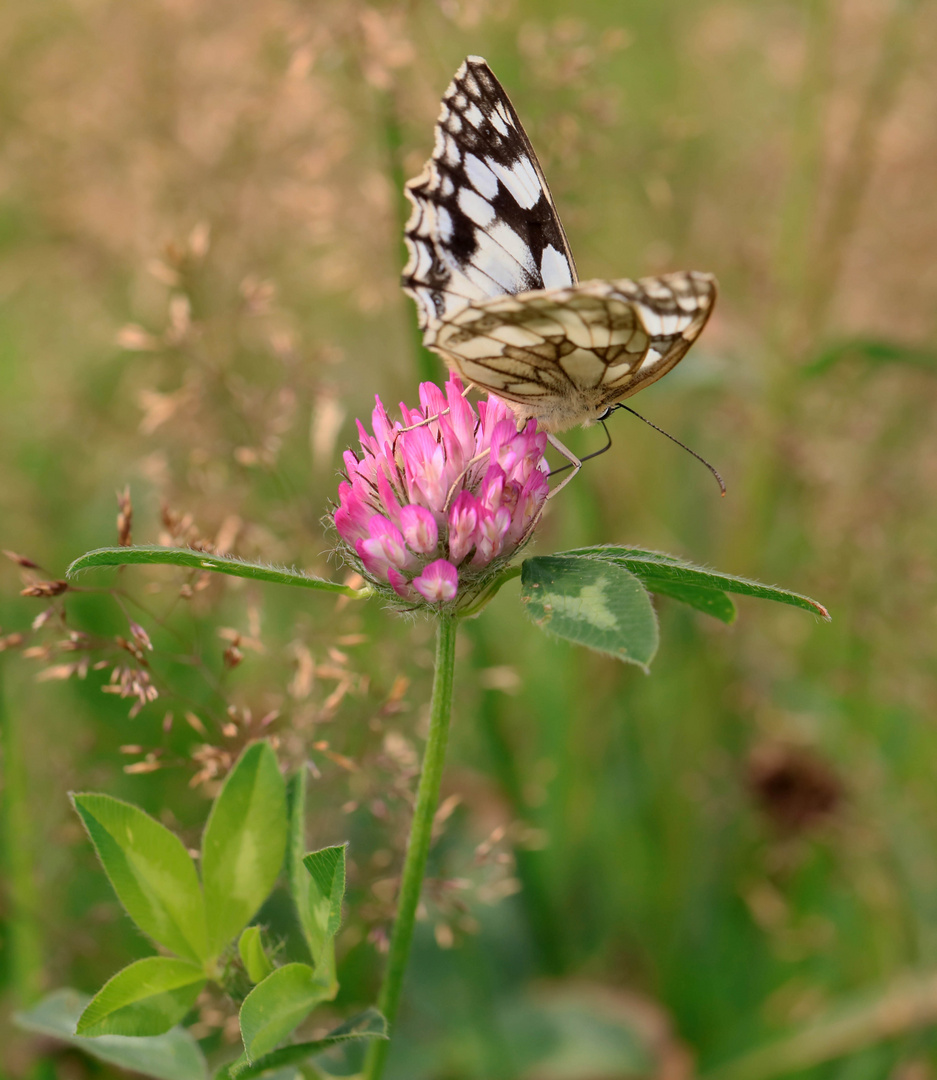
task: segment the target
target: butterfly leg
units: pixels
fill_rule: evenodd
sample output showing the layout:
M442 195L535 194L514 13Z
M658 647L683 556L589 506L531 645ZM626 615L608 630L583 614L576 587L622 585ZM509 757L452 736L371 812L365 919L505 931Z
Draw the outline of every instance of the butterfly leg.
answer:
M549 433L547 435L548 442L560 453L565 457L570 464L571 468L569 475L565 477L553 488L552 488L546 498L551 499L561 491L578 473L582 466L582 461L558 439L553 435Z

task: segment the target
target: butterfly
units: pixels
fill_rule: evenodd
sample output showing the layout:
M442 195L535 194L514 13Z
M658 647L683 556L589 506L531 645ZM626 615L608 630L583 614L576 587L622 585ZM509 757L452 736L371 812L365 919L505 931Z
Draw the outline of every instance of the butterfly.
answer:
M420 175L406 184L405 194L414 206L403 235L409 256L402 278L403 289L415 300L426 347L436 352L466 381L508 402L521 425L532 417L549 434L604 419L617 403L661 378L681 360L704 327L717 297L714 277L694 270L638 279L578 281L574 260L539 161L509 98L484 59L470 55L460 67L442 98L433 152ZM550 441L578 467L580 461L551 434Z

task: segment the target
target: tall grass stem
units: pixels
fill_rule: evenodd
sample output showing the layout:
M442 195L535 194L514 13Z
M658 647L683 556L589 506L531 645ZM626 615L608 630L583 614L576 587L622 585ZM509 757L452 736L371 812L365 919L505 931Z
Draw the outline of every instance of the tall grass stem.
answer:
M36 889L33 861L36 848L29 812L30 796L28 773L24 759L22 733L15 711L7 709L4 693L2 664L0 664L0 750L4 764L4 782L0 796L0 866L8 887L9 979L15 1005L22 1008L31 1005L40 995L42 987L42 960L41 937L37 914L41 909Z

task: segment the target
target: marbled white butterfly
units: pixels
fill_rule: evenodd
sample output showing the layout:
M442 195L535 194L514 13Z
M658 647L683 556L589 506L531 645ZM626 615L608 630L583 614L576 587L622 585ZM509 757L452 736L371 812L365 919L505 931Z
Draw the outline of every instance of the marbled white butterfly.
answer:
M425 344L466 380L510 403L520 423L532 417L548 434L602 419L615 404L661 378L682 359L705 325L715 302L716 286L712 275L691 271L638 279L578 281L573 257L536 154L504 90L482 57L467 57L444 94L435 132L435 147L421 174L405 186L414 209L404 231L409 258L403 273L403 287L415 299ZM578 466L578 460L554 438L550 440Z

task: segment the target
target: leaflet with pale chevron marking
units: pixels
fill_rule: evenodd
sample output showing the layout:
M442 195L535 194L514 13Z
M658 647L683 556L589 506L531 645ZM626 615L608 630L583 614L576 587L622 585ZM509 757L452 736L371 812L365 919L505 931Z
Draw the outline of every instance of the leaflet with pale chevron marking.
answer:
M716 285L712 275L692 271L647 278L578 282L573 257L537 157L506 94L483 58L468 57L443 96L432 155L420 176L405 185L413 210L404 234L410 258L403 272L403 287L415 299L426 346L440 354L461 377L511 403L520 422L533 416L544 430L555 432L599 419L612 405L659 379L678 363L701 332L716 300Z

